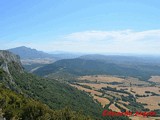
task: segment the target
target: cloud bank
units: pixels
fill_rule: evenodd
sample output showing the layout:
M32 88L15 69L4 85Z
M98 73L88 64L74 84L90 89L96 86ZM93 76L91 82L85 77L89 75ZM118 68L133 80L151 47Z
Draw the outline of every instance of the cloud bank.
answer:
M128 53L147 54L160 54L160 30L150 30L142 31L124 30L120 30L118 31L88 31L76 32L69 34L58 37L60 38L56 38L53 40L46 40L38 42L35 43L35 39L33 43L24 42L23 40L23 45L26 45L30 47L36 48L40 50L49 51L54 51L58 50L63 51L80 52L95 53ZM22 43L18 42L14 44L20 46L21 44Z
M89 52L95 53L93 52L100 53L126 53L153 54L160 54L159 52L160 50L160 30L155 30L141 31L135 32L137 31L127 30L124 30L120 31L89 31L77 32L69 34L64 36L58 41L53 42L52 44L56 46L57 49L62 48L69 51Z

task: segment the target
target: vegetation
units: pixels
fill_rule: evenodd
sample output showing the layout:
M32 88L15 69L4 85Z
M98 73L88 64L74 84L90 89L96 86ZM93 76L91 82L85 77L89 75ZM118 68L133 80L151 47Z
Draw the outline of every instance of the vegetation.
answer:
M151 96L160 96L160 94L154 93L155 92L145 91L146 94L151 94Z
M153 111L157 114L154 116L160 117L160 109L157 109Z
M115 106L121 110L121 112L123 112L127 111L116 103Z
M23 66L27 72L30 72L32 69L44 66L44 64L36 63L35 64L23 65Z
M50 74L59 72L64 73L69 73L75 75L81 76L86 75L96 75L100 74L115 75L126 77L128 76L138 78L141 80L147 80L153 75L160 75L159 70L160 72L160 67L157 65L150 63L151 64L146 64L142 63L137 65L138 64L124 64L123 62L123 65L121 64L112 63L104 61L94 60L90 60L75 58L77 59L70 59L60 60L54 63L47 65L44 66L33 72L36 74L43 76Z
M149 111L149 109L145 108L144 109L144 105L138 102L136 102L136 99L132 96L134 95L131 95L127 96L122 96L122 101L129 102L129 104L128 105L124 104L123 105L133 112L140 111Z
M102 87L103 90L116 92L121 93L129 94L130 96L130 93L122 89L118 90L115 88L113 88L108 86L106 87Z
M77 111L81 110L84 113L82 114L91 115L97 117L101 117L102 109L100 105L94 102L94 100L84 92L76 89L63 82L59 82L55 80L51 80L42 78L25 72L20 74L21 73L15 72L17 70L15 69L17 65L16 63L11 63L13 64L9 64L10 72L12 75L14 79L16 85L17 85L14 89L18 90L18 88L20 88L24 94L25 94L30 97L35 99L41 101L49 106L50 108L55 109L62 109L66 107L69 107L74 110Z
M83 87L84 88L91 89L92 91L92 87L90 87L90 86L77 83L74 83L72 82L73 85L77 85Z
M0 88L0 109L2 109L1 113L5 119L9 120L13 119L17 120L21 120L19 119L26 120L91 120L91 117L88 117L83 115L79 112L75 113L77 112L72 111L68 108L65 108L61 110L52 110L47 106L39 102L32 99L26 98L25 97L14 92L8 89L1 85Z

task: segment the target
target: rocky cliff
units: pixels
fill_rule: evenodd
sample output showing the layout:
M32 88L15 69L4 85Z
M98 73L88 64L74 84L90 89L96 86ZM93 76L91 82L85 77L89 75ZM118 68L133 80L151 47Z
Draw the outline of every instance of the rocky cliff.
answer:
M18 68L17 71L22 72L24 72L23 69L22 65L20 61L20 57L8 51L0 50L0 68L2 69L9 74L10 74L10 72L8 68L9 68L9 64L13 63L17 65Z
M16 89L16 91L18 90L18 92L20 92L22 91L17 89L17 86L18 85L16 85L14 77L13 77L15 73L24 73L24 71L22 65L20 61L20 57L8 51L0 50L0 82L4 84L11 89L14 90Z

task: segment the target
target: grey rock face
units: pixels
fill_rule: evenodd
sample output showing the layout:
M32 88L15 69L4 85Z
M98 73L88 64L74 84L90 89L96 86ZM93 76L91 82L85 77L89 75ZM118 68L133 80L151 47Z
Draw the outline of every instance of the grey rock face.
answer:
M4 84L5 82L6 87L7 87L14 90L15 88L17 91L17 92L21 93L21 91L17 86L15 83L15 81L13 77L14 74L15 76L15 73L24 73L24 71L22 65L20 61L20 57L8 51L0 50L0 70L4 71L6 73L2 75L0 79L0 82L1 80Z
M20 58L19 56L15 55L12 53L8 51L0 50L0 68L1 68L6 72L9 74L10 74L8 67L8 64L11 63L15 63L19 66L19 70L18 68L19 72L23 72L23 68L21 63Z
M16 62L20 63L20 57L8 51L2 50L0 50L0 59L2 59L8 62Z

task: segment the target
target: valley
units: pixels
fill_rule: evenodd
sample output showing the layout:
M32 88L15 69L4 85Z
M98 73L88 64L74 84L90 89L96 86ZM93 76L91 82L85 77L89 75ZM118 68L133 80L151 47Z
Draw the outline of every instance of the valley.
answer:
M75 82L71 82L70 85L73 86L78 89L86 92L90 95L91 95L95 102L99 102L102 106L103 108L118 112L125 111L130 111L134 112L139 111L151 111L158 110L160 107L160 85L152 85L154 84L147 81L141 81L135 78L123 78L105 75L92 75L90 76L83 76L77 77L76 81ZM145 119L143 120L150 119L159 119L160 117L156 117L146 118L140 116L138 117L130 116L133 120L138 119ZM158 75L155 80L158 81L157 79Z
M160 86L159 81L160 81L159 77L160 73L159 74L160 69L159 64L159 57L155 59L154 57L138 57L116 56L94 55L88 55L82 56L80 58L60 60L50 64L44 66L34 71L33 73L42 76L60 81L66 81L70 86L74 87L79 90L86 92L90 96L91 96L95 103L99 103L103 109L107 109L118 112L131 111L134 113L138 112L144 112L155 111L157 114L153 117L150 116L150 119L158 119L155 117L160 117ZM145 117L137 116L139 117L130 116L131 119L146 119Z

